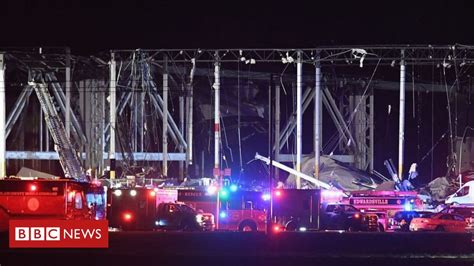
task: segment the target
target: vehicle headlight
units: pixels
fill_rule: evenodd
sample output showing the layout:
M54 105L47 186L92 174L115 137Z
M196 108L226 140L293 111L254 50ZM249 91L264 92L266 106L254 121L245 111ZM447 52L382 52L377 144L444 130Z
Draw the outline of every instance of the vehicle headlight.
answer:
M196 220L198 223L202 222L203 218L203 215L201 214L197 214L196 216Z

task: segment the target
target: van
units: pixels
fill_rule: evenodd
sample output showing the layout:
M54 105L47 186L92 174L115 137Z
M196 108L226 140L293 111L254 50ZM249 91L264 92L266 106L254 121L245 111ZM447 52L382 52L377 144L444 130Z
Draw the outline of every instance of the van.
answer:
M448 197L445 201L446 204L458 204L463 205L474 204L474 181L470 181L466 183L463 186L453 194L449 196Z

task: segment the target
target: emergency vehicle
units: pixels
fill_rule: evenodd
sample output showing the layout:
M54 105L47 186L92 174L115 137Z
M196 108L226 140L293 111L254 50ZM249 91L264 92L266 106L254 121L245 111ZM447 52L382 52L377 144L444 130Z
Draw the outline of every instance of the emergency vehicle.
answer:
M178 190L178 201L182 202L198 211L206 213L211 213L216 217L217 207L217 194L220 198L220 207L218 224L216 229L220 230L237 231L265 231L266 223L266 216L265 203L260 192L238 190L233 185L228 188L225 188L218 192L217 189L213 190L211 186L209 190Z
M348 200L349 204L350 204L366 213L371 213L378 214L379 218L379 226L385 230L390 229L390 222L393 218L396 212L401 211L407 211L423 209L423 203L418 197L417 192L411 191L365 191L361 192L352 192ZM385 216L385 220L381 218Z
M305 189L306 190L292 189L278 189L273 191L273 208L272 223L273 231L277 232L282 230L291 231L300 230L298 231L315 230L319 230L319 215L321 204L321 190Z
M110 227L125 230L153 230L157 208L156 196L157 192L153 189L142 187L132 187L130 188L113 188L109 190L107 194L108 202L107 215Z
M0 179L0 231L4 231L8 230L8 223L10 219L59 219L72 220L95 219L104 219L106 199L103 187L92 183L80 182L69 179L41 179L31 178L27 179L14 177L15 178L8 178Z

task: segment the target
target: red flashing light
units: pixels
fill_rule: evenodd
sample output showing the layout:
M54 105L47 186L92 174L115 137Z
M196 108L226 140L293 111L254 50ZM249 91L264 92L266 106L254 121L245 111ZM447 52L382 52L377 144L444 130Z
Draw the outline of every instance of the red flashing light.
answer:
M280 197L282 194L283 193L279 190L278 190L276 191L275 192L275 196Z
M156 193L154 190L152 190L149 192L149 196L151 197L155 197Z
M128 222L129 221L131 221L133 217L132 214L127 212L128 213L124 213L123 215L123 219Z
M37 185L33 184L31 184L29 188L30 191L37 191L38 188Z
M358 213L357 212L354 216L354 218L359 219L360 218L360 214Z
M277 225L273 227L273 230L276 232L280 232L280 226Z

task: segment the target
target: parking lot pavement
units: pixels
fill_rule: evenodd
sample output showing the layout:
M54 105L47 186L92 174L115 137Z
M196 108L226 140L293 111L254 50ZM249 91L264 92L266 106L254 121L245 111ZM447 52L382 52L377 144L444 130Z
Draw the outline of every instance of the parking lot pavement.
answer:
M363 233L311 232L281 233L270 236L260 233L214 232L113 232L109 234L109 249L9 249L7 235L0 236L0 265L64 265L65 260L68 265L108 265L113 262L113 265L186 265L192 264L207 265L293 265L297 264L302 265L422 265L473 265L474 255L472 257L471 236L467 234L433 233Z

